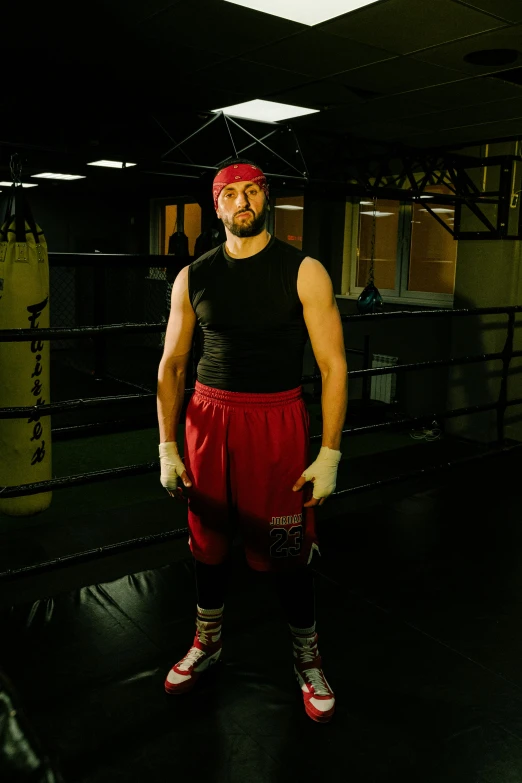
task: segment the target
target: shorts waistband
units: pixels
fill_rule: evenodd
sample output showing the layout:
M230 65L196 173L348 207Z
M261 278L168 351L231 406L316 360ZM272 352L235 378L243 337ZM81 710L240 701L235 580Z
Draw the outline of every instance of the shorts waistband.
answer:
M273 405L279 405L292 402L302 398L302 385L290 390L272 393L255 393L237 392L213 388L205 385L196 380L194 393L208 400L227 404L228 406L260 405L269 407Z

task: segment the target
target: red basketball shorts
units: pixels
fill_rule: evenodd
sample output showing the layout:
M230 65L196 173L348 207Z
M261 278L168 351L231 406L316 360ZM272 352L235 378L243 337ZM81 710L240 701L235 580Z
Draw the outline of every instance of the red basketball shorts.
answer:
M187 407L185 433L184 463L193 486L187 490L188 506L189 546L196 560L209 564L220 564L225 560L231 543L237 533L241 535L248 564L256 571L273 571L286 570L308 564L318 547L315 525L315 508L302 508L313 496L313 485L309 482L298 493L291 490L309 464L309 415L302 396L302 387L278 393L245 393L220 390L206 386L196 381L194 393Z

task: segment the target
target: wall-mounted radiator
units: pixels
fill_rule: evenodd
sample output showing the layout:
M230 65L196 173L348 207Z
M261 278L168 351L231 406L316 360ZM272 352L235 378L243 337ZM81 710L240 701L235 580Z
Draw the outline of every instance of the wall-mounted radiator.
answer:
M396 374L375 376L371 377L371 399L380 401L391 404L396 398ZM372 369L382 367L394 366L398 364L398 357L394 357L377 354L373 354Z

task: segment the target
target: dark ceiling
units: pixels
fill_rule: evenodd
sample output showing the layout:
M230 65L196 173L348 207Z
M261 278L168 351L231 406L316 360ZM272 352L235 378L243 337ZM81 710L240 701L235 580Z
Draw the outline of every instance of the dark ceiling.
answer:
M84 167L89 160L111 156L138 162L142 170L181 171L171 161L188 161L213 166L234 152L225 124L215 123L185 147L162 159L167 150L206 122L210 110L259 97L321 111L289 122L301 143L309 167L320 166L321 155L346 142L354 149L403 147L457 149L465 145L522 136L522 0L383 0L313 28L218 0L92 0L86 4L41 3L33 9L19 2L3 15L3 120L0 135L0 165L4 170L13 151L21 151L28 174L41 167ZM495 64L478 65L474 53L485 50L511 50L511 56L489 56ZM259 136L273 129L251 124L247 127ZM287 156L290 152L274 138L273 145ZM238 148L250 142L239 133Z

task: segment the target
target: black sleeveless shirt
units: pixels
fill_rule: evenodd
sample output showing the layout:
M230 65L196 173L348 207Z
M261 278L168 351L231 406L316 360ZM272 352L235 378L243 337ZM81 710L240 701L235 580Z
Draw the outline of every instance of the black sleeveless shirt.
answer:
M303 355L308 336L301 303L297 291L298 269L306 255L297 249L272 236L267 246L260 252L248 258L234 259L228 255L225 243L204 254L189 266L188 275L189 297L196 316L200 337L200 356L197 366L197 379L201 383L214 388L238 392L271 393L289 390L300 386L303 372Z

